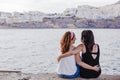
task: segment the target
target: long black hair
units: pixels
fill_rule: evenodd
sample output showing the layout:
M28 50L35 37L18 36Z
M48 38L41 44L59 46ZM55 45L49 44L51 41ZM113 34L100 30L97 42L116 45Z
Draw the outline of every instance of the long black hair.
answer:
M86 47L88 47L91 52L94 44L95 44L94 40L94 36L92 31L90 30L84 30L81 35L81 42L82 40L84 44L88 46Z

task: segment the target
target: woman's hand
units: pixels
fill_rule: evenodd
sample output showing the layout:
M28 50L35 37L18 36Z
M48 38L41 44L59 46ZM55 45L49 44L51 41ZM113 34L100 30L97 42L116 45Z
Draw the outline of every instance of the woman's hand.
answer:
M58 56L57 59L58 63L61 59L61 56Z
M100 69L101 68L97 65L93 67L94 72L95 71L99 71Z

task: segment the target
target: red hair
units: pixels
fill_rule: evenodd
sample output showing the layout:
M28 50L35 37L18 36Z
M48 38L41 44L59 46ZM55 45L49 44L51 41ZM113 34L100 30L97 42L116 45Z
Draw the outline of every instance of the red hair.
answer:
M61 50L62 54L63 54L68 51L69 51L70 47L71 40L73 40L75 36L75 34L73 32L67 31L63 36L60 43L61 45Z

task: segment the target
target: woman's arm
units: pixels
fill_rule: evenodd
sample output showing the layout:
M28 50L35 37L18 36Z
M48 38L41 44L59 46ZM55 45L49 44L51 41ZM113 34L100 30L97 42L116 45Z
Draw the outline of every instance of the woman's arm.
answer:
M67 53L62 54L57 57L58 62L61 60L59 59L66 57L77 54L78 52L79 54L82 48L81 45L78 45L74 50L66 52Z
M72 55L71 52L67 52L63 54L62 54L57 57L57 61L59 62L61 58L67 57Z
M96 64L96 66L91 66L81 61L80 56L79 54L76 54L75 57L77 64L84 68L89 69L96 71L99 71L99 66L98 68Z

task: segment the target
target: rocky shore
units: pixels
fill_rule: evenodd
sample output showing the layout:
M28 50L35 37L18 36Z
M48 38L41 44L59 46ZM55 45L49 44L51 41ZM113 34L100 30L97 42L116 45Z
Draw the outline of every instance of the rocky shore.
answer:
M36 74L30 73L23 73L19 71L0 71L0 80L70 80L68 79L63 79L58 77L56 73L40 73ZM99 78L91 79L84 79L79 77L74 79L70 79L73 80L120 80L120 75L110 75L102 74Z
M120 28L120 17L118 17L111 19L95 19L97 20L93 19L80 19L74 16L72 17L67 17L51 18L45 18L44 17L43 22L23 22L19 23L3 24L4 23L0 24L0 28L4 28L4 29L8 28L12 29L13 28L33 28L37 29L36 28L40 29L49 28L57 29L62 28L75 28L73 29L78 28L111 28L115 29L118 28L116 29Z

